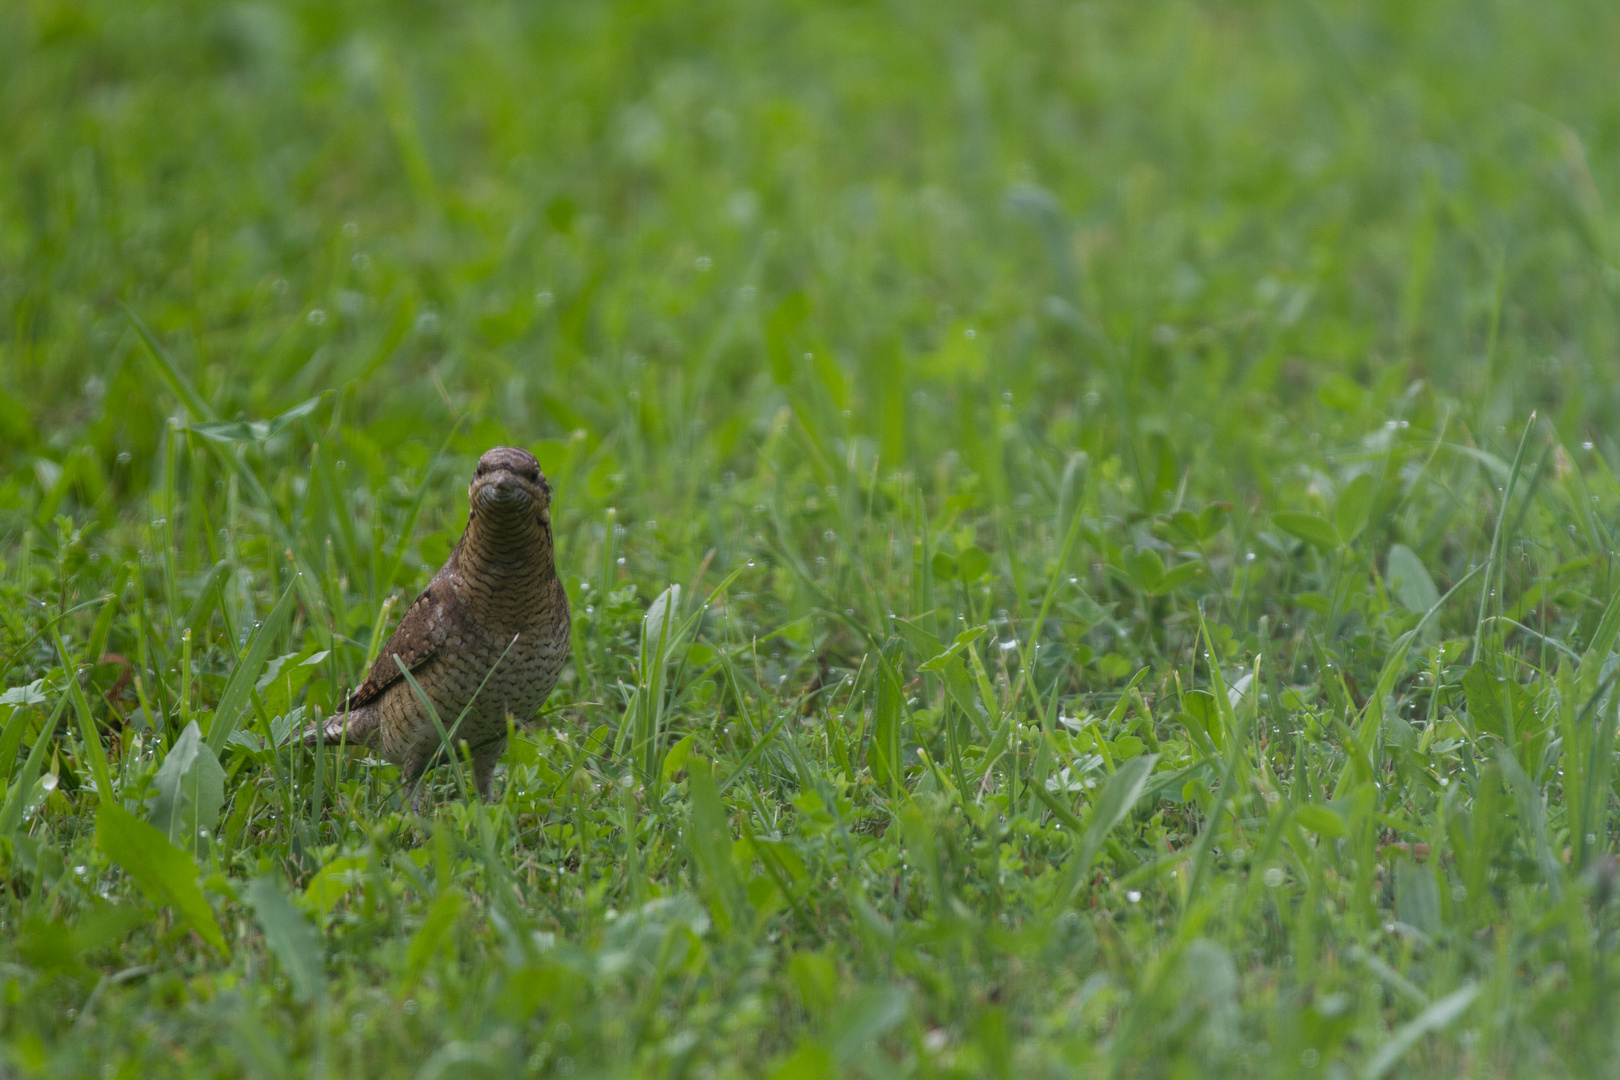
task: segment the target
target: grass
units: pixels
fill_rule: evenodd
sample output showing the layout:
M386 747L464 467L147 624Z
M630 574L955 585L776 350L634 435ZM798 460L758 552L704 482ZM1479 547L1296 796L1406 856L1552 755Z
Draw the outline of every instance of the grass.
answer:
M0 1072L31 1076L1605 1076L1616 1061L1615 578L1620 119L1611 77L1620 17L1605 3L938 3L148 4L23 0L0 9L0 766ZM572 664L541 715L514 739L491 807L459 799L470 777L439 769L430 817L412 815L392 766L279 744L351 686L456 537L475 455L500 442L532 447L553 481L560 564L574 609Z

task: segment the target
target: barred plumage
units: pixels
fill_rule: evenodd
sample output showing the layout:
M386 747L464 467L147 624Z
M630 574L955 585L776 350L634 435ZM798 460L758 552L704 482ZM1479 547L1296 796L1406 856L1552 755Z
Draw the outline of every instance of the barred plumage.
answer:
M441 734L399 666L408 668L457 744L469 748L479 797L493 799L492 776L507 741L507 716L521 722L531 718L555 685L568 652L570 621L566 592L556 574L549 508L552 492L534 457L520 448L498 447L483 454L469 492L469 525L446 563L409 608L360 687L347 698L342 711L304 732L305 745L340 742L368 748L399 766L419 808L423 774L443 751Z

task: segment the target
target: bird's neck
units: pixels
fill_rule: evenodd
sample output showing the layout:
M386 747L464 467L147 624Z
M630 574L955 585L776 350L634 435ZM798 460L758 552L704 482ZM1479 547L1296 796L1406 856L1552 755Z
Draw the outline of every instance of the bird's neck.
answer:
M459 569L470 577L487 579L488 584L505 589L522 589L526 586L542 584L555 577L553 541L549 525L534 514L501 515L473 514L457 548L456 555Z

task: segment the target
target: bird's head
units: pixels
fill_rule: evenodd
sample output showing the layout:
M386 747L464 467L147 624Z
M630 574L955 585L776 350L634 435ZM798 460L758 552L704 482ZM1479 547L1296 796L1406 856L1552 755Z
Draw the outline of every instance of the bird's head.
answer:
M497 519L516 519L533 514L549 526L550 487L535 457L524 449L511 447L496 447L484 453L480 459L469 492L470 507L475 515L482 513Z

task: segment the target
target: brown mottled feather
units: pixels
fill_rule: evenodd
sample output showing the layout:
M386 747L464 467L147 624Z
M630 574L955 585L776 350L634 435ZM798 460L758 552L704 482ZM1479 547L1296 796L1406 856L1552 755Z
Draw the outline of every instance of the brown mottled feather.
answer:
M446 724L453 738L471 753L476 788L482 798L493 798L492 776L507 740L508 723L530 720L558 680L569 649L570 623L567 594L555 572L549 486L532 455L519 448L497 447L482 456L469 493L469 523L450 558L406 612L361 683L335 714L311 726L301 738L308 745L337 742L368 749L399 766L418 806L422 797L421 776L442 753ZM401 664L410 671L421 692L403 680Z
M435 588L447 571L442 569L406 611L399 625L385 643L365 679L347 698L343 709L354 710L373 702L389 687L401 680L402 676L396 655L412 673L433 656L442 643L444 635L444 618L441 605L435 602Z

